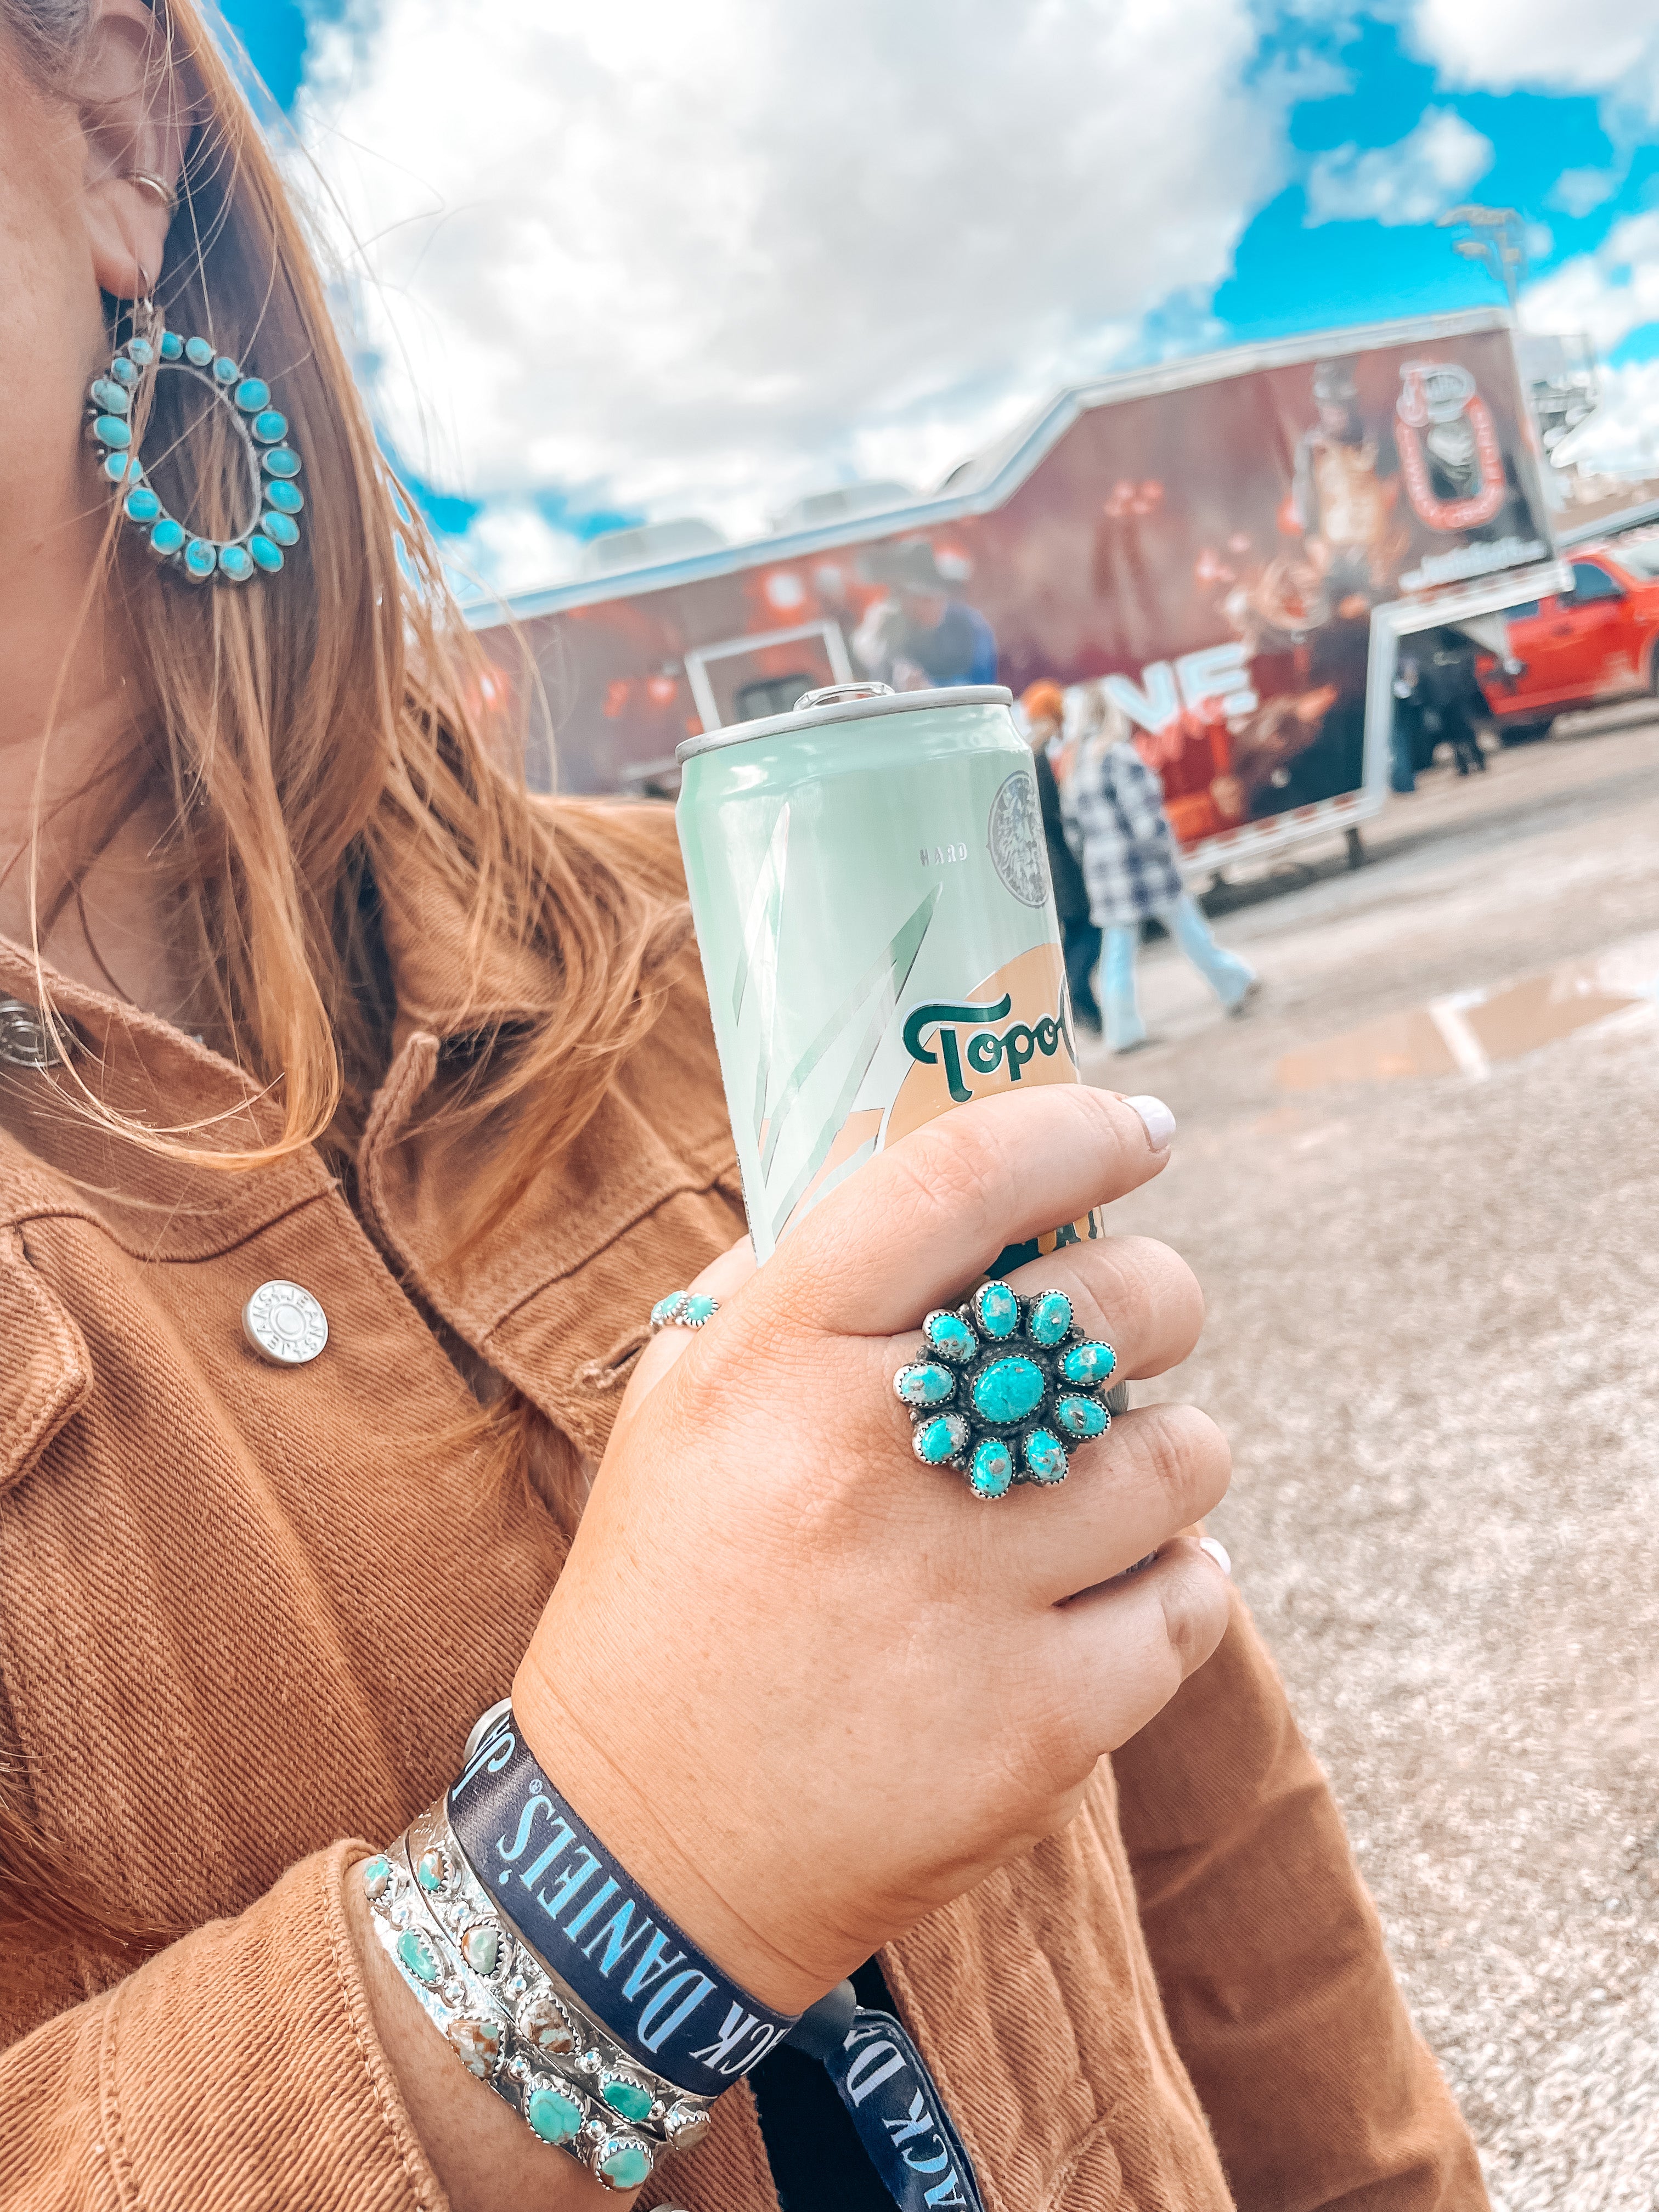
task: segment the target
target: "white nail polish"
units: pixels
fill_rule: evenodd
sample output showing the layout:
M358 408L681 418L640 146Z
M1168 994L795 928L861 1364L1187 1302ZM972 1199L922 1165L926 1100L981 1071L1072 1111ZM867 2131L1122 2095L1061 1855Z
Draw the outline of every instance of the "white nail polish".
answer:
M1127 1097L1125 1102L1143 1121L1152 1151L1160 1152L1168 1148L1176 1132L1176 1121L1174 1114L1164 1101L1149 1094Z
M1209 1555L1228 1577L1231 1577L1231 1563L1230 1554L1220 1540L1206 1534L1199 1540L1200 1548Z

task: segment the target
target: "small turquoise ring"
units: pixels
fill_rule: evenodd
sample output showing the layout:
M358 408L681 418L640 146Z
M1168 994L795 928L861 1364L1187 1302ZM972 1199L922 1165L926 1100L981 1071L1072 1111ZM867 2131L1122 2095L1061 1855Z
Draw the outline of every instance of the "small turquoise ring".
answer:
M681 1327L695 1330L702 1328L720 1310L719 1301L704 1294L681 1290L660 1298L652 1309L649 1318L650 1334L654 1335L667 1327Z
M1051 1486L1065 1480L1074 1446L1106 1432L1113 1414L1108 1395L1119 1363L1115 1349L1079 1328L1069 1297L1054 1289L1024 1298L1006 1282L989 1281L958 1309L931 1311L923 1322L924 1354L897 1370L894 1392L911 1414L913 1451L924 1464L959 1469L975 1497L999 1498L1018 1483Z

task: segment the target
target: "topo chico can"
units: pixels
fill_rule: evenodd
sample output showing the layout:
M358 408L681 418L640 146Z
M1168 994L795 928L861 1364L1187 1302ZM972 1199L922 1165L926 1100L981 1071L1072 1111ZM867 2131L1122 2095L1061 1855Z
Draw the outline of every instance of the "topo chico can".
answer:
M894 695L883 685L842 685L807 694L793 713L717 729L682 744L678 824L756 1255L763 1262L810 1210L878 1151L952 1107L1023 1086L1080 1080L1034 769L1004 688L978 685ZM1102 1232L1093 1214L986 1260L996 1272Z

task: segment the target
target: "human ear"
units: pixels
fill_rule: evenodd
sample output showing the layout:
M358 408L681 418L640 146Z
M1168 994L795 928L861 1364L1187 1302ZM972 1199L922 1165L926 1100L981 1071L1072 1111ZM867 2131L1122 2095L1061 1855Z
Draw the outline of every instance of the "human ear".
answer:
M147 297L159 273L183 161L189 118L185 94L163 20L141 0L96 0L95 15L83 62L71 88L85 137L84 214L94 270L101 290L119 300Z

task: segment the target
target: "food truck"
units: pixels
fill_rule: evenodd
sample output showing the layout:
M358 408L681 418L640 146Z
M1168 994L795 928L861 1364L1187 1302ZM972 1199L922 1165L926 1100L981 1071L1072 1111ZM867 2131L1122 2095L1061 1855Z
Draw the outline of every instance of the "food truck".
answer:
M887 504L813 520L810 501L772 536L731 545L687 526L658 559L648 526L629 541L645 558L474 616L504 671L522 683L528 651L565 791L673 791L675 747L689 735L788 708L809 688L868 678L902 688L973 682L1097 685L1127 713L1139 747L1162 776L1170 817L1190 870L1202 873L1356 828L1384 804L1395 646L1403 632L1478 618L1558 586L1561 574L1541 485L1540 450L1507 314L1484 311L1308 336L1164 364L1062 393L1004 443L961 465L927 498L883 487Z

